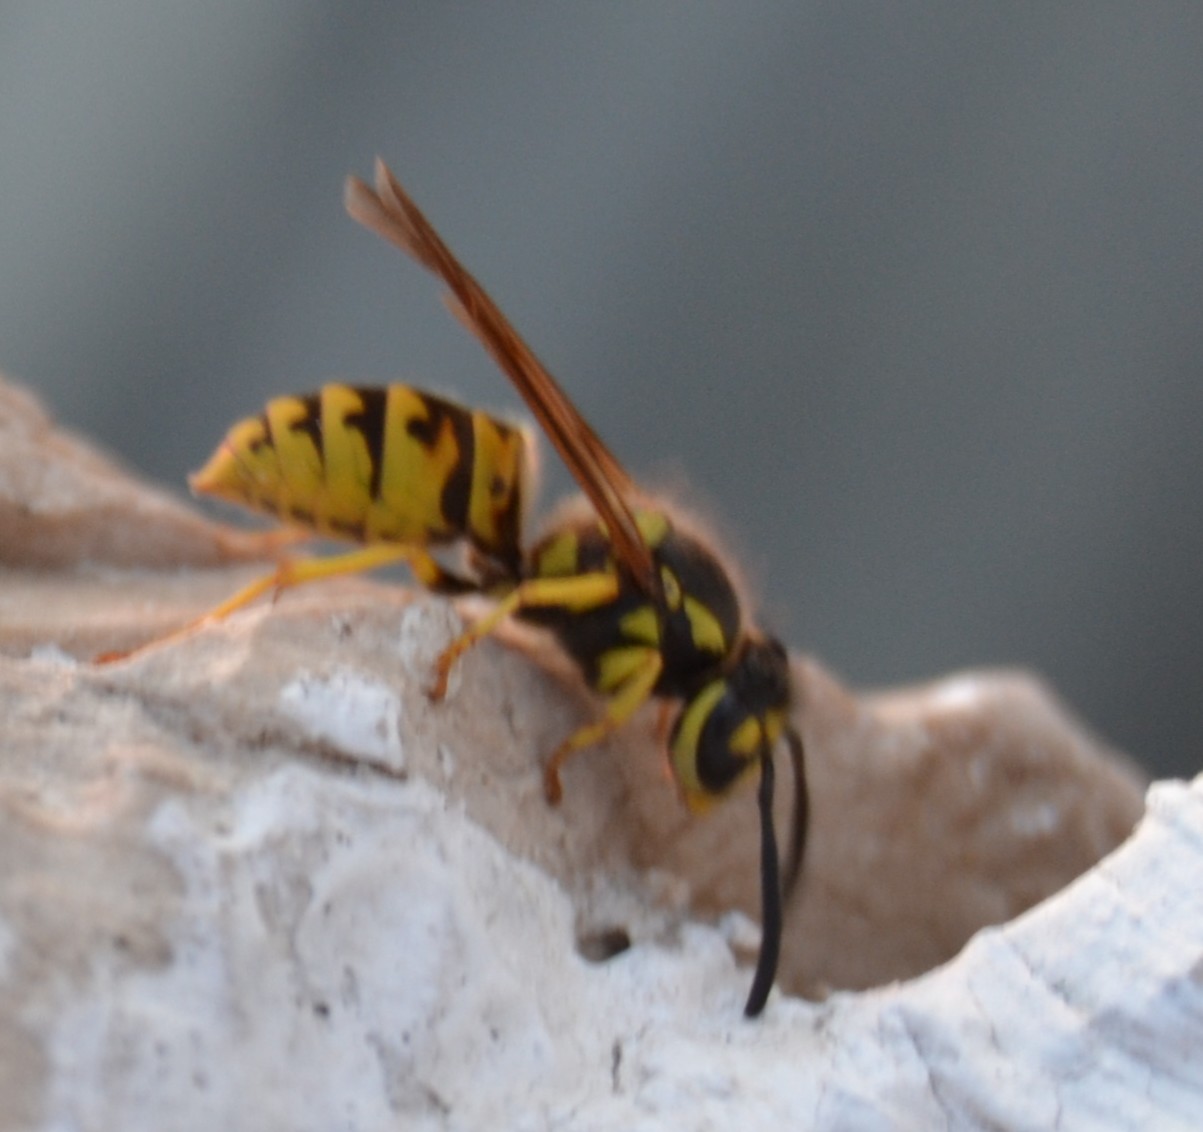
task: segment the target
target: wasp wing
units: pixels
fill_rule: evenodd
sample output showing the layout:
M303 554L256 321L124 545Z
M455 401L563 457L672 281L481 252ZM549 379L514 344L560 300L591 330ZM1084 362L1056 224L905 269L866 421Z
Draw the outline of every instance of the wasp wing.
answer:
M651 553L640 533L629 505L639 489L475 278L463 267L384 163L377 159L375 190L354 176L346 180L345 205L352 218L402 249L443 281L451 291L446 302L514 384L605 525L619 560L644 592L657 594L659 583Z

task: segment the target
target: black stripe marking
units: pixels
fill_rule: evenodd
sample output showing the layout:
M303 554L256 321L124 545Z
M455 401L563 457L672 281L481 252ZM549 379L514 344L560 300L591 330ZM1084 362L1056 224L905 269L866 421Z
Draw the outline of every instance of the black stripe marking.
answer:
M444 515L454 528L469 534L469 516L475 454L475 437L470 413L456 406L448 406L455 411L449 413L458 453L458 457L443 490L441 505Z
M270 448L274 450L274 444L271 438L271 430L266 414L261 414L256 418L260 426L260 435L250 442L247 448L249 455L256 456L265 448Z
M360 411L346 414L345 424L348 428L357 430L364 439L370 463L369 496L374 502L380 498L387 413L387 391L380 388L356 387L354 391L359 395L363 406Z
M301 434L307 436L313 444L321 470L321 474L324 479L325 457L321 419L321 394L311 394L306 396L301 396L294 398L303 406L303 417L289 425L288 431L295 434ZM279 449L278 440L273 431L272 436L273 447ZM287 474L283 478L287 480Z
M444 486L440 502L443 520L454 531L467 532L474 454L474 439L471 414L460 406L428 394L421 394L427 413L426 418L413 418L407 422L407 433L429 450L434 450L446 423L450 424L457 449L457 458Z

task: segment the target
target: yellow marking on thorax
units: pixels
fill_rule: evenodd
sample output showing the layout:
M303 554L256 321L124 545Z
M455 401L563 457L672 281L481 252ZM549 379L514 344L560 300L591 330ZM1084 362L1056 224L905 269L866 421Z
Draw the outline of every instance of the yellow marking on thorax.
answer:
M671 611L677 610L680 606L682 598L682 592L676 575L665 566L661 566L660 571L661 582L666 608Z
M633 641L652 646L658 646L660 642L660 626L654 607L649 604L644 604L624 615L619 622L620 630L623 636Z
M693 642L700 650L721 656L727 652L727 644L721 624L718 619L704 603L687 593L683 599L684 610L690 625L690 631Z
M661 511L644 509L636 511L634 517L636 525L645 543L649 548L654 549L662 543L669 530L669 523L666 515Z
M555 534L543 545L539 553L536 571L539 576L548 577L565 577L579 572L579 540L576 532L567 528Z
M649 649L641 644L608 649L598 657L598 675L595 689L603 695L612 692L642 668L647 660Z

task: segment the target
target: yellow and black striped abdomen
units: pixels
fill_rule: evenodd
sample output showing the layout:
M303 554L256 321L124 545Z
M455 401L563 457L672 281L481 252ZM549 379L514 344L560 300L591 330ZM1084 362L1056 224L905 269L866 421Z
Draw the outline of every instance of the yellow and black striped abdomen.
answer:
M369 543L388 542L423 546L465 539L491 558L517 566L524 502L531 474L525 430L400 383L381 388L328 384L314 394L273 398L259 415L235 423L207 464L189 480L195 491L219 496L329 537Z

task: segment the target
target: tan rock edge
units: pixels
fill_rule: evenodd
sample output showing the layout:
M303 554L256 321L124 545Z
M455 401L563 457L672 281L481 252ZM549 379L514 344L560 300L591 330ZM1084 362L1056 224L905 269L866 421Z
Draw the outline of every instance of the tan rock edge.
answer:
M188 960L180 922L203 934L205 922L184 910L199 895L184 854L219 850L248 820L239 800L265 790L274 801L255 812L256 881L237 917L211 892L213 932L282 971L298 960L297 924L314 915L315 877L343 843L315 818L293 828L274 791L281 782L326 781L331 800L368 791L384 837L395 838L376 875L386 905L390 872L452 836L427 825L443 813L490 837L521 868L555 881L569 896L575 937L588 943L629 937L633 954L663 955L732 910L758 917L758 829L751 790L701 820L686 814L667 775L653 710L567 767L564 805L550 809L541 794L540 760L591 711L591 699L545 640L517 632L473 651L455 673L447 702L434 706L425 696L433 659L471 612L398 585L362 580L309 586L115 666L90 665L93 654L155 637L230 593L264 566L245 563L273 545L218 525L131 479L82 441L54 429L28 394L0 382L0 1128L33 1126L64 1109L73 1061L49 1037L78 999L121 1002L126 978L155 976ZM970 672L920 687L856 696L810 658L796 659L813 819L803 882L789 908L779 987L809 997L914 977L953 957L979 928L1008 920L1062 888L1123 841L1142 814L1144 781L1132 765L1091 736L1036 678L1021 672ZM421 934L389 903L380 924L341 921L334 907L324 939L353 953L364 932L397 932L409 943L397 961L443 972L430 989L454 1008L455 964L469 977L473 954L421 957ZM396 1114L433 1088L395 1047L373 1047ZM727 1024L736 1025L748 974L712 954L705 967ZM728 918L723 929L743 961L754 956L755 933ZM457 1099L437 1091L425 1115L450 1120ZM298 985L292 988L320 1017L338 1006ZM555 934L556 914L517 923L514 929ZM358 800L337 811L353 844ZM788 773L781 766L780 830L786 827ZM389 799L399 800L395 834L387 830ZM625 958L585 967L599 978ZM474 844L480 832L460 832L449 844ZM356 996L374 995L358 973Z

